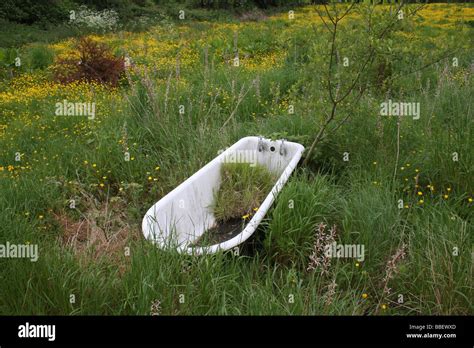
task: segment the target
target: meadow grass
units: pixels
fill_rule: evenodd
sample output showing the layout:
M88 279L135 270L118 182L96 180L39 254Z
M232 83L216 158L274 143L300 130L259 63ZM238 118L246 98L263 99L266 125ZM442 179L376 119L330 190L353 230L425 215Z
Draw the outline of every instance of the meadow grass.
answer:
M52 80L50 50L57 58L73 48L71 40L17 47L32 65L15 70L10 61L0 85L0 242L39 244L39 261L0 258L0 314L150 314L150 304L159 302L162 315L363 314L473 314L472 257L473 155L471 38L474 11L471 5L429 5L416 20L406 23L396 33L392 49L406 58L392 63L393 72L406 71L392 81L391 99L420 102L420 120L380 116L379 108L389 92L374 85L356 106L344 105L353 117L322 142L306 166L299 166L258 228L251 250L238 256L231 252L195 257L159 250L141 237L141 220L148 208L217 155L218 151L249 135L284 138L309 146L320 125L327 99L323 85L325 36L307 29L312 22L323 32L324 28L312 7L301 8L296 21L289 23L286 11L258 21L167 22L149 26L145 31L99 34L91 36L131 55L134 65L118 89L92 83L60 85ZM333 258L326 273L308 269L319 224L336 227L337 243L365 245L365 261L348 258ZM66 100L96 103L96 118L55 116L54 104ZM459 66L452 66L452 56L417 72L409 73L455 44ZM235 30L241 59L239 68L232 65ZM347 31L347 40L357 40L357 31ZM402 256L392 268L389 264L397 254ZM357 27L358 15L347 19Z

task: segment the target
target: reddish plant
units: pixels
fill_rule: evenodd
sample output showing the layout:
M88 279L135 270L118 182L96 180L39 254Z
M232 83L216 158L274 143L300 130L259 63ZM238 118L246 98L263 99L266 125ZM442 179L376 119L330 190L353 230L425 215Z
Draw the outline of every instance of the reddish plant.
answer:
M73 81L95 81L113 86L117 86L121 77L125 70L125 66L123 57L115 57L110 50L105 44L101 44L89 38L81 38L77 45L77 56L70 58L62 58L57 61L54 71L55 79L62 83L69 83Z

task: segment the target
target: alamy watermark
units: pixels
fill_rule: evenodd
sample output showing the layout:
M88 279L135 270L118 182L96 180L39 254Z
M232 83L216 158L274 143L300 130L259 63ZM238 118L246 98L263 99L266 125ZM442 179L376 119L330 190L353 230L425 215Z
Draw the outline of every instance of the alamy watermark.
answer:
M66 99L61 102L57 102L55 105L56 110L55 111L55 116L87 116L89 120L95 119L96 110L96 106L95 102L70 102Z
M235 150L228 152L230 153L225 153L226 149L218 151L218 155L225 154L221 159L222 163L249 163L250 167L255 167L257 164L257 150Z
M18 330L18 338L46 338L50 341L55 341L55 325L47 325L49 324L41 325L31 324L27 322L23 325L19 325Z
M411 116L414 120L418 120L420 117L420 102L400 102L392 101L390 98L389 100L380 104L380 115L385 116Z
M28 258L32 262L36 262L39 256L38 251L38 244L13 244L7 241L5 244L0 244L0 258Z
M356 258L359 262L363 262L365 258L365 248L364 244L338 244L334 241L333 243L325 245L325 256L329 258Z

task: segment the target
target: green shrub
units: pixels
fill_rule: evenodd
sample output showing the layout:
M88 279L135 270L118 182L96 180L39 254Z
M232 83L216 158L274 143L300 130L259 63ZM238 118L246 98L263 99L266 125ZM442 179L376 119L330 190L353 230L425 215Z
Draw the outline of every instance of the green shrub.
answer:
M0 48L0 78L5 79L13 77L17 73L19 69L15 65L15 60L18 55L18 50L11 48Z
M27 66L31 69L44 69L53 63L54 59L54 51L45 45L38 44L33 46L27 51L25 55L25 59Z
M15 49L9 48L3 49L5 48L0 48L0 63L2 67L10 66L14 66L16 56L17 58L18 56L18 51Z
M72 1L64 0L41 0L43 1L27 0L18 1L12 0L3 0L0 4L0 18L3 18L13 22L29 24L40 22L58 23L68 19L69 11L73 5Z

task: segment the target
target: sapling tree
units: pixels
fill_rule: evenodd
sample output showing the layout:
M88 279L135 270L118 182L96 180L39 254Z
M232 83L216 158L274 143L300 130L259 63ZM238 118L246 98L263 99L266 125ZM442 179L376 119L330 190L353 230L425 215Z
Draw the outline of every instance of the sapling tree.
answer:
M376 81L372 80L374 67L378 57L384 57L390 50L392 35L400 26L400 22L414 15L421 9L423 4L406 10L403 1L383 7L373 4L360 3L355 1L347 4L335 3L326 4L315 8L326 32L329 42L327 54L322 54L325 58L323 65L326 71L322 81L326 91L328 103L323 111L324 115L321 125L310 146L303 164L307 164L317 145L330 134L334 132L347 122L356 106L370 85L375 85L379 88L383 88L390 70L390 62L385 59L376 66ZM354 14L361 17L356 24L347 22L343 19ZM321 33L317 26L313 25L313 29L319 37ZM356 29L358 36L345 34Z

